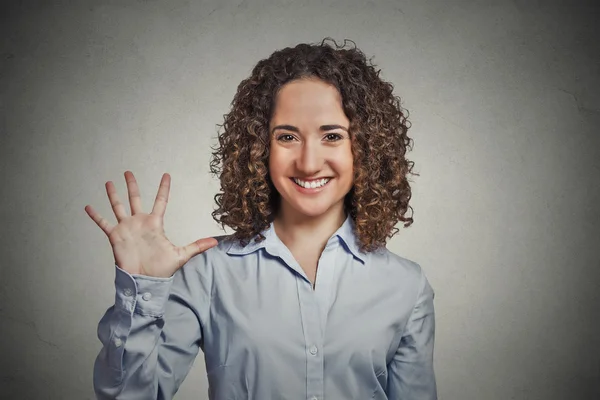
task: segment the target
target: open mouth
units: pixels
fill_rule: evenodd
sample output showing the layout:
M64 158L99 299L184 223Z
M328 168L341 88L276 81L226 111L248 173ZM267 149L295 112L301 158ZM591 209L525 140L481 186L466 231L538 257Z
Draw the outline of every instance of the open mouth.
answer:
M304 181L297 178L290 178L296 185L304 189L319 189L324 187L333 179L331 178L325 178L317 180L309 181Z

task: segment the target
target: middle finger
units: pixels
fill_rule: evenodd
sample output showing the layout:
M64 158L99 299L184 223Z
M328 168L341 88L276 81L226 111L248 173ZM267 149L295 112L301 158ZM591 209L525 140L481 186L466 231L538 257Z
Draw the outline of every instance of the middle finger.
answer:
M130 202L131 214L134 215L142 212L141 198L139 188L136 179L131 171L126 171L124 175L125 175L125 179L127 184L129 200Z

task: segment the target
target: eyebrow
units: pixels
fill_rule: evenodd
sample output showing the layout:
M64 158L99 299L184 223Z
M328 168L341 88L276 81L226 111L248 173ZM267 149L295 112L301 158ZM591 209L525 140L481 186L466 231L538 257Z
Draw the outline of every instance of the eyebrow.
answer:
M323 125L319 127L320 131L328 131L336 129L341 129L347 132L348 132L348 128L345 127L340 125L335 124L331 124L329 125ZM299 133L299 129L297 127L290 125L277 125L272 129L271 133L275 133L275 130L280 129L292 131L298 133Z

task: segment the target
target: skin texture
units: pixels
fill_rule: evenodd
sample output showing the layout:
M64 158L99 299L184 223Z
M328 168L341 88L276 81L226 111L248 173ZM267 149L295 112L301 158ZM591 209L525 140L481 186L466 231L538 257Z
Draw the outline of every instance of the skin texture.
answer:
M271 138L269 164L270 178L281 197L280 209L274 221L281 231L314 231L315 227L324 226L326 232L333 233L345 219L344 198L353 186L353 158L350 138L347 129L350 123L342 108L340 95L336 88L318 79L304 79L290 82L284 86L277 96L276 105L270 125ZM312 194L303 193L297 189L298 185L291 180L292 177L308 180L321 177L332 177L319 193ZM273 128L280 125L289 125L298 129L298 133L290 129ZM324 130L319 129L324 125L339 125L344 127Z

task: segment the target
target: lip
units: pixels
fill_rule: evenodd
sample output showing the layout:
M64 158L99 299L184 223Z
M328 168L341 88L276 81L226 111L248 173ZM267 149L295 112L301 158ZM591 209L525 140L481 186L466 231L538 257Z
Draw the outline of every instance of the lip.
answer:
M326 188L334 178L329 178L329 181L323 186L316 188L305 188L300 186L294 182L293 178L289 178L295 188L300 192L306 194L315 194L320 192Z

